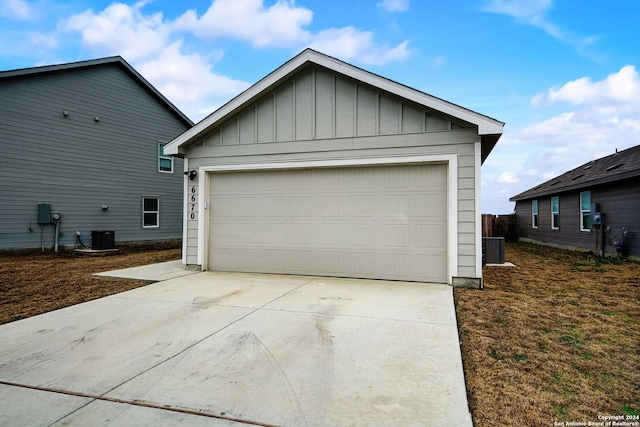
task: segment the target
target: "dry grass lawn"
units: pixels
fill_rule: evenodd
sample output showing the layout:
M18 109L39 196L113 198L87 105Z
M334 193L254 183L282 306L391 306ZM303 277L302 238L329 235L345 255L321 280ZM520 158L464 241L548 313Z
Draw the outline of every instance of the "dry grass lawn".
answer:
M551 426L557 423L598 421L598 415L620 415L639 422L640 408L640 264L597 259L584 254L521 243L513 243L506 246L506 260L517 265L511 269L488 267L484 268L485 290L454 289L459 330L470 408L476 426Z
M118 252L108 255L80 255L73 252L54 253L50 251L43 253L38 251L0 252L0 324L10 322L138 287L148 283L141 281L91 277L94 273L179 259L182 251L174 244L151 248L147 246L121 247Z

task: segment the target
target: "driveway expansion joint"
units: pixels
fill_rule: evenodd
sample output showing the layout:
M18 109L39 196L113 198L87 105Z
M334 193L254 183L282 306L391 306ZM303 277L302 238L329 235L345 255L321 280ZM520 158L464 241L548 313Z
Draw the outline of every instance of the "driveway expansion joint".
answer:
M109 397L102 395L95 395L84 393L46 387L23 384L0 380L0 385L23 388L33 390L59 394L101 401L128 405L166 411L175 412L183 414L199 416L208 418L212 418L235 422L243 424L264 427L279 427L276 425L270 424L227 416L222 414L216 414L210 412L166 405L159 405L154 403L138 400L132 400Z

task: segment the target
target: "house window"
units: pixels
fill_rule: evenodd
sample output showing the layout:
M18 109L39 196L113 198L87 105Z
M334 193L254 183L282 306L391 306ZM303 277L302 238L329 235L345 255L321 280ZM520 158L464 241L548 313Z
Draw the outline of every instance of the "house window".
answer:
M590 231L591 227L591 210L590 191L580 192L580 231Z
M173 157L164 154L164 148L163 144L158 144L158 172L173 173Z
M551 227L553 229L559 229L559 197L557 196L553 196L555 197L551 197L551 218L552 216Z
M143 228L159 228L159 198L155 197L143 197L142 201L143 219Z
M532 228L538 228L538 200L532 200Z

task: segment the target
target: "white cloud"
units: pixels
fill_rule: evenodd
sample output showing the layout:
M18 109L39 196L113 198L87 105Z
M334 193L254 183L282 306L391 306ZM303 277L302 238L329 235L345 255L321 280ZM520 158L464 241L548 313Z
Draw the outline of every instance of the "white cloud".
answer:
M410 0L384 0L376 4L376 6L385 10L389 12L406 12L409 8Z
M187 11L172 24L175 29L192 32L199 37L205 39L213 39L223 37L238 39L249 42L255 47L278 46L294 46L309 39L309 33L303 28L311 23L313 15L311 10L300 7L296 7L293 1L280 0L266 9L263 0L214 0L209 8L200 18L194 10Z
M390 62L398 62L404 60L408 55L408 41L405 41L394 47L376 45L373 40L374 36L373 32L362 31L349 26L341 29L331 29L320 31L308 46L314 49L347 61L351 61L356 60L369 65L383 65Z
M82 44L98 55L121 55L128 61L153 85L188 116L194 120L198 120L249 86L248 83L213 73L210 64L216 60L211 57L205 57L197 53L185 53L182 40L173 40L170 27L160 14L145 15L142 11L145 3L140 2L132 6L120 3L112 4L102 11L97 13L91 10L73 16L63 23L64 28L71 31L78 31L82 36Z
M249 83L213 73L210 64L201 56L195 53L185 54L181 52L181 42L176 42L164 49L155 57L136 66L136 69L164 95L173 102L187 115L192 119L197 120L217 109L221 104L247 88Z
M54 36L41 33L30 33L27 38L30 45L33 46L37 46L41 50L47 50L57 48L59 44L57 38Z
M553 0L488 0L484 8L485 11L509 16L519 21L532 24L540 21L542 17L552 6Z
M509 197L531 188L587 162L633 146L640 145L640 96L640 78L634 66L629 65L599 81L584 77L560 85L535 96L531 104L537 106L553 104L570 106L567 110L549 118L513 131L506 131L483 167L486 178L483 184L483 193L493 206L502 206L501 211L508 208L508 197L502 199L495 193L497 188L509 188Z
M101 55L121 55L129 60L134 60L159 51L169 43L169 29L163 21L162 14L144 15L141 10L145 3L139 2L132 6L121 3L113 3L101 12L97 13L91 10L72 16L63 25L64 29L78 31L82 34L82 44Z
M515 174L511 172L505 171L500 174L496 179L497 184L498 183L508 183L510 184L517 183L520 181Z
M357 61L370 65L380 65L404 60L408 55L408 40L395 46L379 45L374 42L374 33L349 26L341 28L328 28L314 33L304 28L311 24L313 14L311 10L296 6L293 1L279 0L270 7L265 7L263 0L214 0L208 10L201 16L191 9L171 23L172 29L192 33L198 37L207 40L219 38L231 38L251 43L255 48L274 47L299 48L306 46L347 61Z
M134 4L113 3L101 11L87 10L61 22L60 29L80 32L82 45L98 56L121 55L166 96L188 115L197 120L248 87L248 83L217 74L211 70L216 58L196 53L189 53L189 47L178 36L182 33L191 33L199 38L210 40L223 37L241 40L259 48L272 47L299 48L309 46L345 60L358 61L366 64L381 65L406 58L408 54L408 40L395 46L375 44L373 32L364 31L351 27L326 29L313 34L304 28L311 23L313 14L310 10L296 6L293 0L278 0L267 8L262 0L214 0L208 10L201 16L191 9L174 20L166 20L161 13L144 14L146 0Z
M597 82L592 82L590 78L583 77L567 83L558 88L551 88L544 94L538 95L540 101L546 101L550 103L564 102L568 102L575 105L586 104L617 103L630 104L631 107L640 109L638 102L640 98L640 76L636 70L635 66L628 65L621 68L618 72L608 75L604 80Z
M0 15L8 18L22 20L28 20L32 18L34 14L34 11L32 7L27 1L23 0L2 0L0 3Z
M542 30L555 39L569 45L573 46L582 55L596 59L596 55L588 51L590 47L595 41L594 37L577 36L561 28L547 19L546 15L548 11L552 9L554 0L486 0L486 4L483 8L484 11L508 16L522 24L533 26Z

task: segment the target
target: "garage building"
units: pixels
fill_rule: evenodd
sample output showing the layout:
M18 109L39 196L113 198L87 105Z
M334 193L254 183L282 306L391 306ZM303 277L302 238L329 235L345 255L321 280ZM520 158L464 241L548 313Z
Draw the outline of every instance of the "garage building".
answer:
M311 275L448 283L461 286L480 286L482 274L480 190L480 167L500 137L504 123L392 81L308 48L165 146L163 152L185 158L185 212L183 262L187 267L205 270Z

